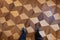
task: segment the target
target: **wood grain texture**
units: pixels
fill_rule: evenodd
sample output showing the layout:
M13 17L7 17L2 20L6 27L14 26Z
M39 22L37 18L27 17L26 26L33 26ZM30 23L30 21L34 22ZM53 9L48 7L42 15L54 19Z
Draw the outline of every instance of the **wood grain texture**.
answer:
M36 31L36 28L39 27L40 29L39 33L40 33L43 38L43 40L60 40L60 35L59 37L60 33L60 0L0 0L0 40L18 40L21 34L21 32L22 28L26 28L27 32L27 35L26 40L35 40L35 35L34 35Z

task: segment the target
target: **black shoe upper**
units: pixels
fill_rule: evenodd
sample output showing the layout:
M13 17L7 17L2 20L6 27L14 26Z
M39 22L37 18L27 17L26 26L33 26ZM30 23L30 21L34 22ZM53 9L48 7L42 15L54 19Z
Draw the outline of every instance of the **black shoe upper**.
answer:
M42 36L39 34L39 30L40 31L38 27L35 34L35 40L43 40Z
M24 28L23 27L21 35L19 39L20 40L26 40L26 29Z

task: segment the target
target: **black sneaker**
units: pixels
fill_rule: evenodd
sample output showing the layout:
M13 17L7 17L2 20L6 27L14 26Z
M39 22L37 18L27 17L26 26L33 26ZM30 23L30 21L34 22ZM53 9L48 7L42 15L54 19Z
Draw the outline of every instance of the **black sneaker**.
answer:
M19 39L20 40L26 40L26 29L24 28L23 27L21 35Z
M39 26L36 30L35 36L35 40L43 40L42 36L39 34L40 28L39 30Z

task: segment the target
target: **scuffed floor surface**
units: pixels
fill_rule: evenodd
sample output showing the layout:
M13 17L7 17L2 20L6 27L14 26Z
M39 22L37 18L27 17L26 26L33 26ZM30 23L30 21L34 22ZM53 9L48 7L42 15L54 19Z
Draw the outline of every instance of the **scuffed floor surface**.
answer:
M0 0L0 40L18 40L21 34L21 31L24 26L27 30L27 35L26 40L35 40L34 35L35 31L37 27L40 27L40 34L43 38L43 40L60 40L60 0Z

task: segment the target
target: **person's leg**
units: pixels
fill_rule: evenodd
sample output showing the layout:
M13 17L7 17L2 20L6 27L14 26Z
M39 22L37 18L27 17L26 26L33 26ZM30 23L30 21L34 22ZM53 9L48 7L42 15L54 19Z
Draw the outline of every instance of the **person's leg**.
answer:
M39 34L39 28L37 28L35 35L35 40L43 40L42 36Z
M19 39L20 40L26 40L26 29L24 28L23 27L21 35Z

